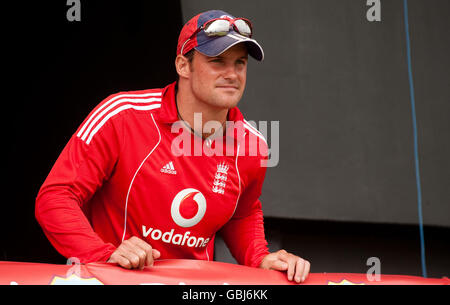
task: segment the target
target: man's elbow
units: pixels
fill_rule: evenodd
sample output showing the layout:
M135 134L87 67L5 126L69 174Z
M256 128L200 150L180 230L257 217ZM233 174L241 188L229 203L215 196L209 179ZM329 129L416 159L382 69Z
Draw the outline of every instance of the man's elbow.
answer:
M35 203L35 212L34 210L35 217L38 223L42 226L43 226L42 219L43 212L45 208L46 202L45 197L44 199L42 195L42 191L39 191L38 195L36 196Z
M45 216L52 210L56 209L58 205L56 204L59 200L60 196L56 192L46 188L41 188L36 197L35 202L35 217L38 223L44 228L45 222Z

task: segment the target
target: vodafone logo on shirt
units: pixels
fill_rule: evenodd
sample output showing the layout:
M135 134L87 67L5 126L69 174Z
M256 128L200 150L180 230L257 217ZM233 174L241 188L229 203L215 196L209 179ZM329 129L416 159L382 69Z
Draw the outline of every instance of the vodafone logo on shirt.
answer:
M172 218L177 225L184 228L191 227L199 223L205 214L206 210L206 200L204 196L201 192L197 190L192 188L188 188L181 191L175 196L172 202L171 210L171 214Z
M206 211L206 200L203 194L197 190L190 187L179 192L173 199L171 207L171 216L174 222L179 226L183 228L187 228L197 225L203 218ZM148 229L144 224L142 228L144 238L150 238L154 240L160 240L163 242L181 246L196 247L206 247L206 246L210 240L209 238L192 236L190 231L187 231L182 234L177 234L174 228L166 232L150 227Z

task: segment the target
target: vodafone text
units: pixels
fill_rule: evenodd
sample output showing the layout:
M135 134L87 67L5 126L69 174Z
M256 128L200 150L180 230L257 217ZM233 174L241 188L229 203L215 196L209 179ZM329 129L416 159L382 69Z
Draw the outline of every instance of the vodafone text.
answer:
M156 241L160 240L166 243L183 246L186 245L189 247L206 247L206 246L210 240L209 238L190 236L191 232L187 231L183 234L174 234L176 229L171 229L170 231L164 232L160 230L152 228L147 229L145 225L142 226L143 235L145 238L149 237Z

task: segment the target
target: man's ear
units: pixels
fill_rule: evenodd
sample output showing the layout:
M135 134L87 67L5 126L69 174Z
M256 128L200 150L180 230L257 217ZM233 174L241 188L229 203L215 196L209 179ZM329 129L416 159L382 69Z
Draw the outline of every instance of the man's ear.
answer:
M175 60L175 64L176 70L180 78L182 77L185 78L189 78L191 70L190 69L190 64L188 58L182 55L177 55L176 59Z

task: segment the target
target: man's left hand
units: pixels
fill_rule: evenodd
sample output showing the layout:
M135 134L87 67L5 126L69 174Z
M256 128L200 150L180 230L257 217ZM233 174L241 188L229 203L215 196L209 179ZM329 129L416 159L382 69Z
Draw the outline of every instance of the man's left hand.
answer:
M295 280L297 283L304 282L308 275L310 270L310 262L299 257L284 250L279 250L279 251L266 255L263 259L260 265L260 268L265 269L275 270L282 271L287 271L287 276L289 281Z

